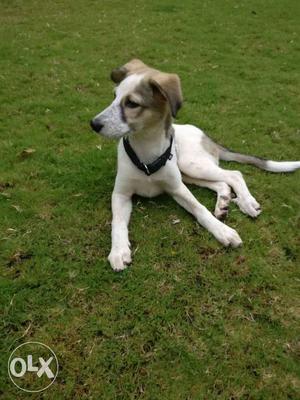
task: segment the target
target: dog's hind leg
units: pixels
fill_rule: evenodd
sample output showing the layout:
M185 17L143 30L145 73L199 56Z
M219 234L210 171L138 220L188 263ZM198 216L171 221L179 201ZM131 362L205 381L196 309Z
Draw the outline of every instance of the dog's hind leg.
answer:
M219 219L225 219L228 214L229 206L231 198L231 189L229 185L224 182L216 182L198 179L190 177L186 175L182 174L182 178L184 183L192 184L210 189L217 193L217 201L215 206L214 215Z
M239 207L242 212L254 218L258 216L261 212L260 205L250 193L243 177L239 171L226 170L221 168L210 159L208 158L199 162L198 160L194 161L193 159L187 160L179 160L178 164L182 173L189 176L189 177L204 180L219 182L224 182L232 188L237 197L233 200Z

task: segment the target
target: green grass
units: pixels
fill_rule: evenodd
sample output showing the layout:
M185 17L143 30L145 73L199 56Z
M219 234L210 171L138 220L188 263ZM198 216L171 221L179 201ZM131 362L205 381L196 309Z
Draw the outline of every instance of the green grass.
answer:
M275 159L299 159L300 44L300 9L298 0L232 1L157 1L72 1L2 0L0 20L1 154L0 161L1 363L0 397L4 399L184 399L296 399L299 392L298 334L299 300L299 173L287 175L266 173L247 166L239 166L252 192L262 205L263 214L254 222L232 205L227 223L238 230L244 242L243 248L236 250L224 249L182 209L165 195L153 200L136 199L130 229L130 235L135 255L133 265L121 274L113 273L106 260L110 247L110 198L116 170L116 145L91 133L87 121L112 101L112 84L108 79L111 69L135 57L166 72L177 72L181 77L185 102L177 121L198 125L218 141L233 149ZM17 345L30 340L38 340L50 346L58 356L60 371L56 382L42 395L26 394L14 387L7 376L6 367L9 354ZM197 198L210 209L214 208L215 195L206 189L191 188ZM23 155L23 149L35 149L33 154ZM172 225L174 218L180 219L180 224Z

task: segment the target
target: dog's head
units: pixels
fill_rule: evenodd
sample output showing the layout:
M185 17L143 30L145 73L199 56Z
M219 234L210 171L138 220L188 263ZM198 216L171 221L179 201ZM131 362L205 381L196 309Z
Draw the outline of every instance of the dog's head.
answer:
M182 96L179 76L175 74L167 74L151 68L146 65L140 60L135 59L119 68L114 69L111 74L111 79L116 83L115 94L115 98L111 104L103 111L94 117L91 121L91 126L93 130L104 136L112 138L118 138L131 133L144 131L157 125L162 124L167 128L171 122L171 116L175 117L182 104Z

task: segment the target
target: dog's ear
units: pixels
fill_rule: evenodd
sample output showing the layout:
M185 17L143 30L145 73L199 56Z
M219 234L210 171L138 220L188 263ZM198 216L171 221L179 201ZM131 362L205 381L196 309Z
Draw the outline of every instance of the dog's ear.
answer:
M124 80L127 75L142 71L143 70L147 68L147 67L141 60L137 59L132 60L121 67L113 69L111 73L111 80L117 84L118 84L123 80Z
M118 84L126 77L127 73L127 71L125 67L124 66L122 67L116 68L112 70L110 77L113 82L117 84Z
M172 116L175 117L179 109L181 108L183 100L182 95L180 80L177 74L158 73L151 77L149 81L150 85L154 92L159 91L162 96L168 101L170 108Z

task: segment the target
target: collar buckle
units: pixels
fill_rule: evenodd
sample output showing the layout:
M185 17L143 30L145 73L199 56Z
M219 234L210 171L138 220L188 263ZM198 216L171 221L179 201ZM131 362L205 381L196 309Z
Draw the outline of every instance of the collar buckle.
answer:
M143 166L145 170L145 173L149 176L152 174L150 172L147 165L143 163Z

